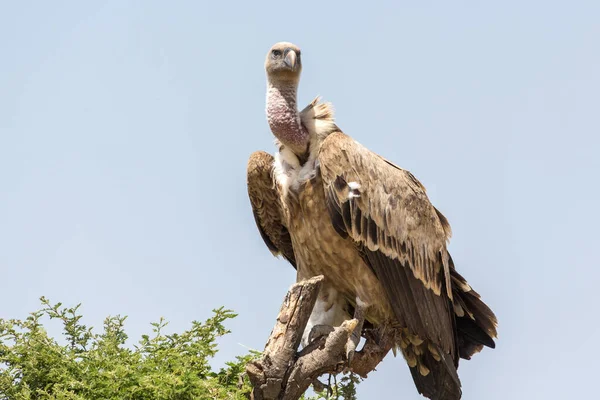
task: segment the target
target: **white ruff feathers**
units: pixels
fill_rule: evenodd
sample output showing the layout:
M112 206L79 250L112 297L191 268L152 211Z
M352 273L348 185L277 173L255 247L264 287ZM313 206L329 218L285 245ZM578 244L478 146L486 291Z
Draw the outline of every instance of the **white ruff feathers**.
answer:
M329 103L323 103L319 102L320 98L316 97L304 110L300 111L300 116L302 123L309 133L310 143L308 160L301 166L298 157L288 148L282 147L281 151L275 154L274 169L274 177L281 189L283 197L287 196L290 190L294 192L298 190L302 184L316 176L318 165L318 153L322 142L328 135L337 130L334 120L333 106Z
M317 159L310 159L302 166L300 166L298 158L291 150L285 148L275 154L274 169L274 176L276 181L280 186L284 197L286 197L290 190L297 191L301 184L315 177L317 168Z

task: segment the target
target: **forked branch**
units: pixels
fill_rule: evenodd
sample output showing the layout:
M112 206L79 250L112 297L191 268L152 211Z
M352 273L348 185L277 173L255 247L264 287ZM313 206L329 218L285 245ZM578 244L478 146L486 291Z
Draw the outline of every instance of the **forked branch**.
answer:
M319 338L298 353L298 348L323 281L323 276L318 276L308 280L296 283L289 290L282 305L275 325L268 340L261 359L247 364L247 372L253 387L252 400L297 400L322 374L337 374L341 372L353 372L365 378L379 363L391 349L393 342L392 334L385 332L371 330L363 333L367 340L363 349L355 354L349 366L346 356L346 344L356 324L356 320L349 320L333 330L329 335Z

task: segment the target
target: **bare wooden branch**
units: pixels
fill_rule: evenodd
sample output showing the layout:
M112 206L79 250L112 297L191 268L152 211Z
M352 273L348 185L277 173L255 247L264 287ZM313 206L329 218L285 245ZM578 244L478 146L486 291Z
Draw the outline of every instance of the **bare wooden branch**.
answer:
M253 400L274 400L280 398L285 389L285 377L290 366L294 364L298 347L315 303L323 280L323 275L308 280L294 284L287 293L278 315L276 324L271 333L261 359L247 365L247 372L254 389L253 394Z
M357 320L347 320L328 335L317 339L300 352L298 350L302 336L315 303L323 280L322 275L293 285L288 292L280 310L276 324L269 338L261 359L248 364L247 372L253 387L252 400L296 400L323 374L337 374L343 371L352 372L364 377L376 367L389 351L393 343L392 334L384 331L370 330L365 333L367 340L362 350L356 353L349 367L346 355L346 344L356 325Z

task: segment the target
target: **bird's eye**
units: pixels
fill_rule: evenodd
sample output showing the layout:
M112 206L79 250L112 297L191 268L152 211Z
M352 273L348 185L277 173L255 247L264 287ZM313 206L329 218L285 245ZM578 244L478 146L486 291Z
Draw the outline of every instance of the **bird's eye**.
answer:
M282 52L279 50L273 50L272 53L273 58L276 58L281 56Z

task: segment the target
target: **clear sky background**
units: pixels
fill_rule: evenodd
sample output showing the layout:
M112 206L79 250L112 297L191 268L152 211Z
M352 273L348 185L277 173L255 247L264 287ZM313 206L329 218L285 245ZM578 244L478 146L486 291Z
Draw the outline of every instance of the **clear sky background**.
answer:
M188 329L191 320L208 318L212 309L223 305L241 314L228 325L234 333L223 339L215 367L247 350L242 345L262 350L286 291L296 278L291 265L271 257L255 227L245 187L246 160L255 149L275 151L264 113L265 90L264 57L271 44L285 39L302 47L304 69L299 95L300 103L308 103L317 93L336 105L338 126L361 143L414 173L428 189L431 200L449 219L455 234L449 247L458 268L498 315L500 336L495 351L486 350L459 367L465 399L562 399L590 397L598 377L598 290L600 131L600 1L456 2L389 2L369 5L349 2L164 2L152 1L42 2L20 1L0 4L0 317L24 317L39 306L40 295L72 305L82 302L85 322L98 327L108 314L128 314L127 328L133 339L150 330L149 323L164 315L173 331ZM404 361L389 356L360 388L360 399L419 399Z

